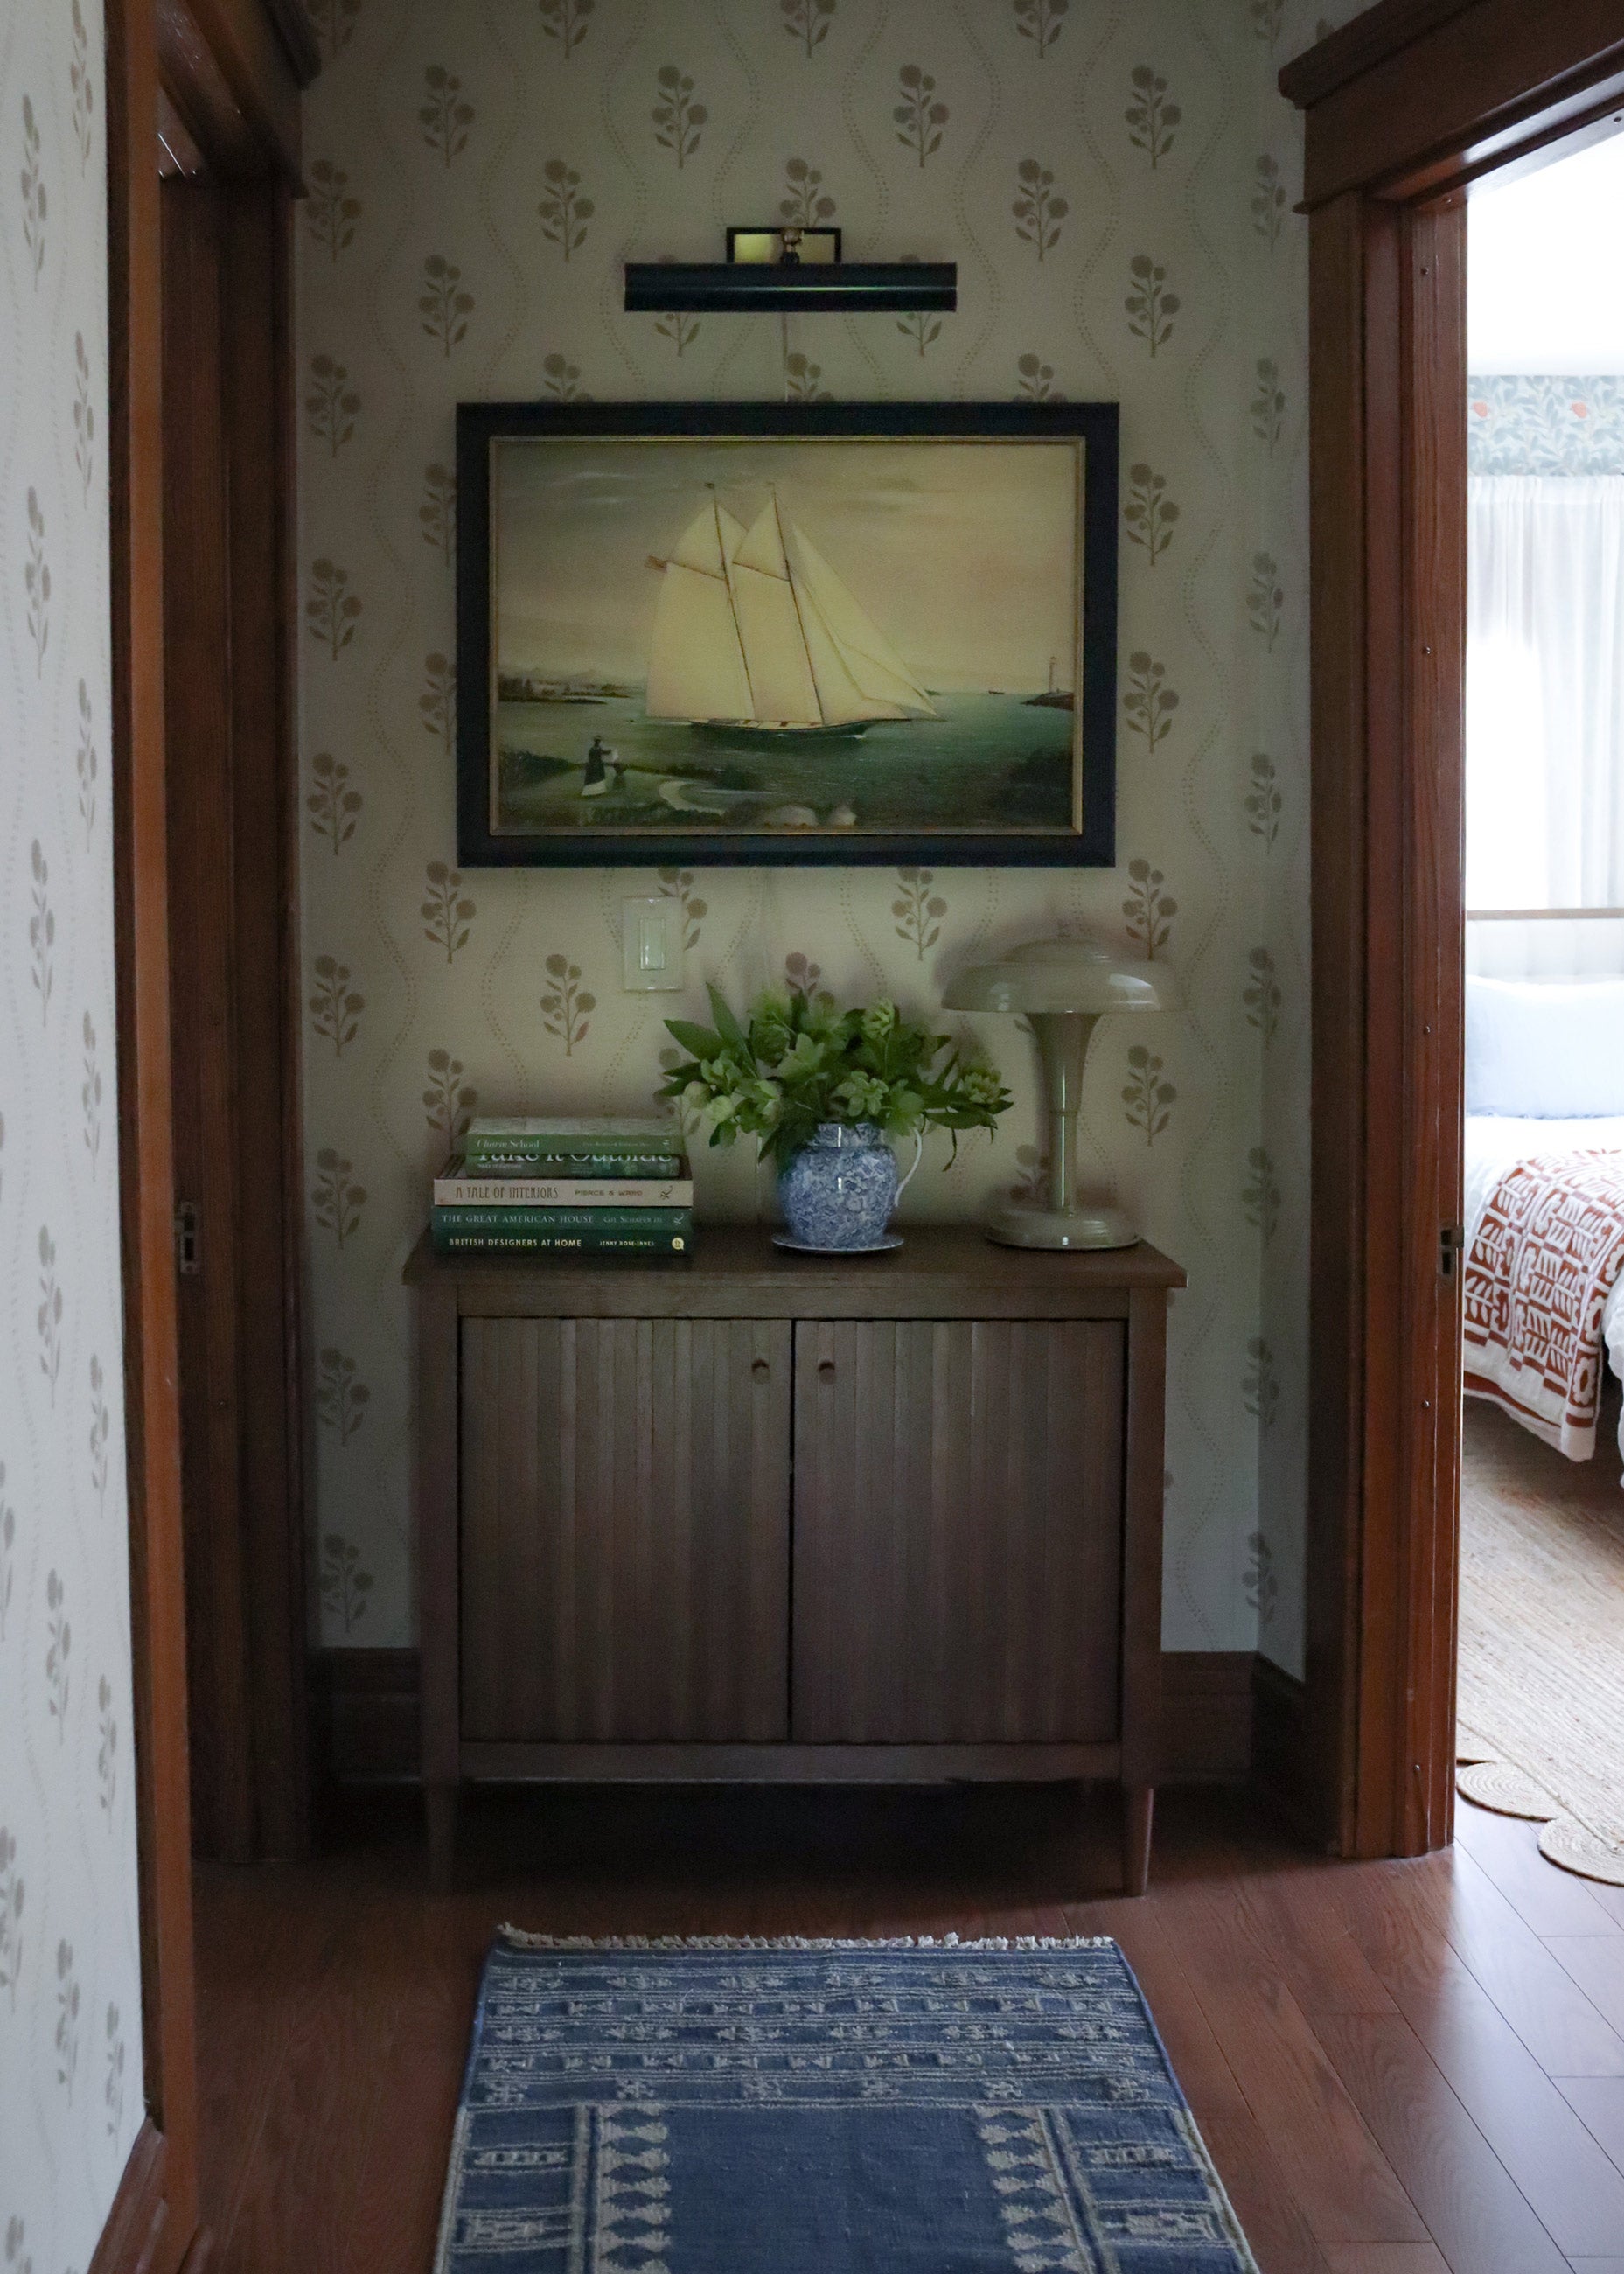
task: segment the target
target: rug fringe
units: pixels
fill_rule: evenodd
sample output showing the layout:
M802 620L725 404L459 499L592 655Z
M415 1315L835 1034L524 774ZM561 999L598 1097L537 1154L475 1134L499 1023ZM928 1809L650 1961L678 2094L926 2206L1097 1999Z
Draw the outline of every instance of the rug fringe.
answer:
M957 1935L850 1939L727 1937L610 1937L557 1936L531 1932L504 1922L496 1928L497 1939L515 1948L556 1951L630 1951L735 1950L863 1952L908 1949L961 1950L1064 1950L1115 1947L1113 1937L1019 1937L961 1938Z

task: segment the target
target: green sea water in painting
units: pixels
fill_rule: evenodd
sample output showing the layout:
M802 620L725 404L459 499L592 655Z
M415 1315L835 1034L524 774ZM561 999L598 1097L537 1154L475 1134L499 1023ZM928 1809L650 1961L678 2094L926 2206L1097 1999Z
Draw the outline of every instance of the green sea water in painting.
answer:
M563 702L501 700L496 707L498 830L515 832L561 828L716 832L813 830L987 832L1067 829L1072 825L1072 710L1019 693L930 693L937 718L873 719L857 732L821 734L723 728L648 718L642 689ZM588 757L595 739L614 754L601 773Z

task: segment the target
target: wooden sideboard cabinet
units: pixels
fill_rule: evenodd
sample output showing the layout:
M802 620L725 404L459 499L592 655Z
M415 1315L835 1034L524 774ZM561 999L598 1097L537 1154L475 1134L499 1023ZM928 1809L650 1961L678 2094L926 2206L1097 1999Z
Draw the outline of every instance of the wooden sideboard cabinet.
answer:
M1147 1883L1158 1732L1166 1306L1184 1272L1151 1247L1071 1256L997 1248L972 1229L912 1229L899 1252L838 1260L788 1255L759 1227L704 1230L685 1265L436 1257L424 1239L405 1268L417 1303L416 1415L424 1780L434 1884L450 1883L457 1786L464 1780L801 1781L1116 1779L1124 1787L1124 1881L1136 1893Z

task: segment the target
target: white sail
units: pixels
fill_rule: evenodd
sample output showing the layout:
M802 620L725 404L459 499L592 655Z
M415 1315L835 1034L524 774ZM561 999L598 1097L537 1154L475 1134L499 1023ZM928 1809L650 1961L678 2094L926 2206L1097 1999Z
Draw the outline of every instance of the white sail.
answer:
M832 568L793 523L785 524L775 495L747 531L713 499L688 526L665 568L649 670L648 710L651 717L805 729L938 714L925 691Z
M798 579L794 580L801 617L822 717L828 725L843 725L879 719L901 719L910 715L901 704L876 699L855 680L817 605Z
M876 717L916 715L939 716L927 694L844 584L801 531L792 523L788 554L792 576L805 614L820 617L843 669L868 709L852 715Z
M753 696L755 720L767 725L816 726L825 724L790 575L775 500L763 510L731 557L732 578L741 636Z
M666 562L656 615L648 674L647 708L650 717L688 720L738 721L753 716L753 701L730 584L728 560L744 534L742 524L714 499L691 522Z

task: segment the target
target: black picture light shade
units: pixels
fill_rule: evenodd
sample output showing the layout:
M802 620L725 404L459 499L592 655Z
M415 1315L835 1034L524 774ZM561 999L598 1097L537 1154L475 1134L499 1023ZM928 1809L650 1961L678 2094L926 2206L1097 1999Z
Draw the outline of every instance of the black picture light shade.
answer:
M625 308L628 312L954 312L957 305L957 264L917 262L781 265L658 263L628 263L625 269Z

